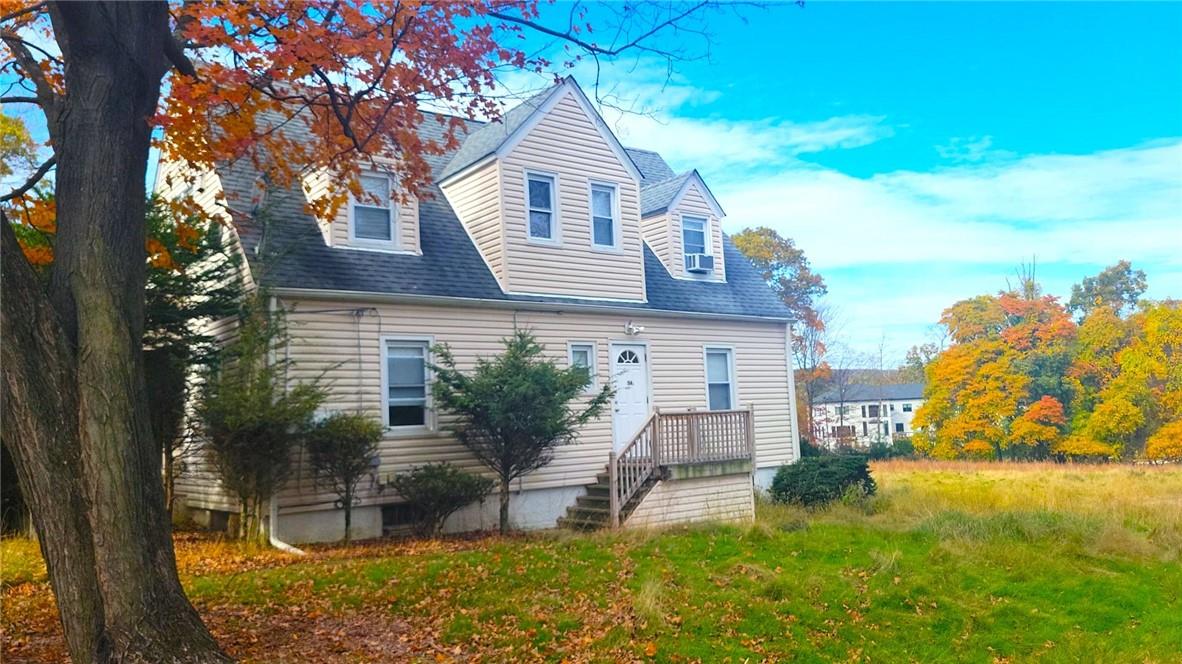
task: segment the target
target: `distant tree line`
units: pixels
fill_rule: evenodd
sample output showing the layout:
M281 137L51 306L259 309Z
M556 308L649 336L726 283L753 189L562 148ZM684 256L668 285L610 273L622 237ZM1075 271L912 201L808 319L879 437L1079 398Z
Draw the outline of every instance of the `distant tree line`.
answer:
M940 322L951 342L948 348L914 347L903 370L922 374L926 380L924 403L914 416L916 451L938 458L1020 459L1182 459L1182 302L1175 300L1149 301L1141 299L1147 287L1145 273L1122 261L1075 285L1067 303L1044 293L1031 268L1020 271L1018 282L993 295L982 295L957 302L944 311Z

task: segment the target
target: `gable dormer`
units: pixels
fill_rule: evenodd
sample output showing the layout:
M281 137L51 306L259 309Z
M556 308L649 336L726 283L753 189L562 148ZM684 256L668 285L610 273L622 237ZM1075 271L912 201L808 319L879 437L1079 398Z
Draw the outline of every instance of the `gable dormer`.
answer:
M362 195L358 196L350 192L347 200L332 218L316 214L316 220L327 246L397 253L421 254L419 238L419 207L417 198L411 196L405 203L399 200L395 177L381 170L366 170L360 176ZM330 187L335 186L339 180L326 170L318 169L306 173L301 180L306 199L310 202L321 198Z
M726 281L726 271L721 224L725 214L696 170L657 182L648 183L641 189L642 211L642 228L645 240L674 278L719 282Z
M566 80L506 113L501 122L491 123L470 134L442 174L440 187L505 292L509 293L636 301L645 301L639 189L640 175L633 161L601 119L572 78Z

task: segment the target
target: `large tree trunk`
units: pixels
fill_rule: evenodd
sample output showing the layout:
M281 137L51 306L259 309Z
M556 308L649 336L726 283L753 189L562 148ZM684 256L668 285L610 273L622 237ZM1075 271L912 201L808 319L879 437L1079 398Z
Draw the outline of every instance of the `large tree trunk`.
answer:
M6 439L12 442L46 556L71 651L75 661L198 662L227 661L183 593L178 577L160 481L160 459L149 425L141 349L145 272L144 233L144 183L152 118L166 66L164 45L169 26L165 3L53 3L49 11L65 65L65 88L51 133L58 166L55 187L58 227L49 291L50 312L26 264L17 268L5 248L4 326L25 336L4 336Z
M22 254L7 218L0 221L0 273L4 277L0 306L0 363L3 367L2 417L5 441L13 455L20 484L36 530L66 636L70 657L76 662L105 661L109 644L105 638L102 603L95 570L95 558L86 506L80 481L81 469L73 352L35 274Z

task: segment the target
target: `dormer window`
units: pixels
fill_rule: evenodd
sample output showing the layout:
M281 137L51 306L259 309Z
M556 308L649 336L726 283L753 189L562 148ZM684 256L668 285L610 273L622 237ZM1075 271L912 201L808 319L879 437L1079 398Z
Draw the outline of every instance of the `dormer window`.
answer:
M362 190L362 195L351 200L349 238L351 243L360 246L372 246L391 249L396 247L396 236L395 232L396 210L392 201L390 176L380 173L362 173L359 178Z
M704 218L688 216L682 216L683 253L687 255L694 255L707 254L707 232L708 220Z
M614 185L606 184L591 184L591 218L592 244L597 248L615 249L618 245L617 240L617 233L618 223L616 217L616 200L617 190Z
M529 239L542 242L558 242L555 209L555 180L553 176L536 173L527 173L528 225L528 235Z

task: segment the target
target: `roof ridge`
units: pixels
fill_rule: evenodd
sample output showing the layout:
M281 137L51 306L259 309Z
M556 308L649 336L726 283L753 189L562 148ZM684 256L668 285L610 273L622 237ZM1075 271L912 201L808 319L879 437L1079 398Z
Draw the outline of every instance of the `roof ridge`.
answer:
M683 179L697 172L697 169L692 169L672 176L662 180L657 180L640 184L642 189L663 185L680 179Z

